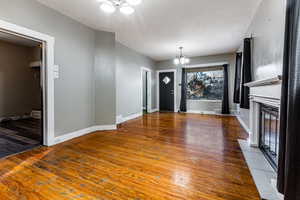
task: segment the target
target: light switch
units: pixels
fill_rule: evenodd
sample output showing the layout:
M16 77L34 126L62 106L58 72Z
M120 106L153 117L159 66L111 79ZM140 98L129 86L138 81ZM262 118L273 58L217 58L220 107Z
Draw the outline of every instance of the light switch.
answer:
M54 72L54 78L57 79L59 78L59 72Z
M54 72L59 72L59 66L58 65L54 65Z
M54 70L53 68L54 74L54 79L58 79L59 77L59 66L58 65L54 65Z

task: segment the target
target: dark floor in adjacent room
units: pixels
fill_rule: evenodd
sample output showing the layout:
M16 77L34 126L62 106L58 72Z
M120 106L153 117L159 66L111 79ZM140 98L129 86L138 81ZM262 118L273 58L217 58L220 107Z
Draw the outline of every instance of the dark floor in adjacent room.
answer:
M35 147L40 145L41 141L41 120L30 118L25 119L13 120L5 120L0 123L0 158L1 158L31 149Z

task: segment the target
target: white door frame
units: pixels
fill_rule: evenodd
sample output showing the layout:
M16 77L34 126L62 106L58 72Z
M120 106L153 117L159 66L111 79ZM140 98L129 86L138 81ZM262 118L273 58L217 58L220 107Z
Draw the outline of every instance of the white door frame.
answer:
M0 31L3 32L15 35L29 39L38 41L42 43L44 50L43 55L45 55L43 59L43 66L41 66L41 72L43 82L42 86L43 88L43 124L43 139L44 137L43 145L50 146L54 144L55 131L54 126L54 50L55 38L45 34L34 31L24 27L20 26L1 20L0 21Z
M176 102L177 96L177 70L175 69L167 69L165 70L158 70L157 73L157 100L158 110L160 110L160 98L159 91L160 87L158 86L160 86L159 75L160 73L169 72L173 72L174 74L174 112L177 112L177 100Z
M147 96L147 108L146 108L148 113L150 113L152 109L152 70L148 68L144 67L141 67L141 103L142 113L143 111L143 73L144 71L148 72L147 75L148 73L147 77L148 76L147 80L148 82L147 87L148 85L147 90L148 94L146 94Z

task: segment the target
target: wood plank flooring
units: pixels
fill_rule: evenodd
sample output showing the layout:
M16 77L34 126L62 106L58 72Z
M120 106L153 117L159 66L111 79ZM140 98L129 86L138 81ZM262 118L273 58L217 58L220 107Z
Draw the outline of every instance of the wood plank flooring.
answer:
M156 200L160 199L173 200L258 200L259 196L236 139L244 139L248 137L234 117L224 117L190 114L154 113L128 122L121 125L117 131L97 132L50 148L44 147L38 148L31 151L0 160L0 199L11 200L41 200L45 199L54 200L75 200L79 199L94 200L145 200L151 199Z

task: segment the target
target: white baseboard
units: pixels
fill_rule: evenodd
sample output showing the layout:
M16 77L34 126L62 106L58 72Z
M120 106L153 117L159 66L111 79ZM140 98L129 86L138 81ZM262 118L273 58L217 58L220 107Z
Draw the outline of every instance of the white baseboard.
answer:
M249 128L241 118L239 115L236 115L236 117L241 125L244 129L250 136L251 132Z
M231 114L225 114L227 115L221 114L221 111L207 111L193 110L189 110L185 113L198 114L210 115L214 115L229 116L235 116L235 111L233 110L230 111Z
M150 110L150 113L158 112L160 110L157 108Z
M217 111L207 111L193 110L187 110L186 114L187 113L196 114L208 114L212 115L221 114L216 112Z
M87 128L76 131L60 136L54 138L54 141L52 145L55 145L69 140L88 134L97 131L114 130L118 129L116 125L100 125L98 126L94 126Z
M123 123L123 116L122 115L118 115L116 118L116 123L118 124Z
M117 116L117 124L120 124L133 119L137 118L142 116L144 114L141 112L139 113L133 114L126 117L124 117L121 115Z

